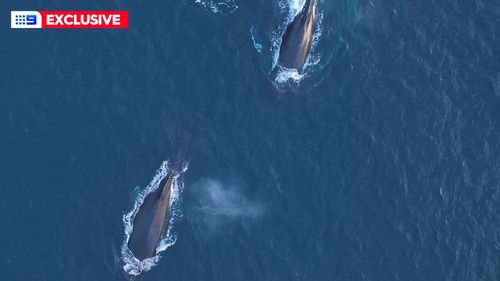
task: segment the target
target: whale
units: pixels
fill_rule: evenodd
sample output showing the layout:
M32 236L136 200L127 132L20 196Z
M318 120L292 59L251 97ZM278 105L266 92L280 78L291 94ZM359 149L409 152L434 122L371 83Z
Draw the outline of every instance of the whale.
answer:
M310 52L312 44L316 17L316 0L306 0L301 12L296 15L291 23L287 27L282 37L282 40L279 52L278 62L280 66L290 69L294 69L299 72L303 70L303 67Z
M133 221L133 228L128 243L128 247L136 259L143 261L145 259L150 258L156 255L156 248L160 240L166 226L166 222L169 215L170 195L173 183L173 173L164 177L156 190L148 194L141 205Z

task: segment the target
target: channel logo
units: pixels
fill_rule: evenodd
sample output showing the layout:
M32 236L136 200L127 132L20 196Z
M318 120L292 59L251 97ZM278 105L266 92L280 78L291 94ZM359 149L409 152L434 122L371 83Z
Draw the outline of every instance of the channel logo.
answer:
M62 28L66 29L69 28L73 29L78 28L128 28L128 11L11 11L11 28Z
M42 28L41 21L41 15L39 12L35 11L12 11L11 14L11 28Z

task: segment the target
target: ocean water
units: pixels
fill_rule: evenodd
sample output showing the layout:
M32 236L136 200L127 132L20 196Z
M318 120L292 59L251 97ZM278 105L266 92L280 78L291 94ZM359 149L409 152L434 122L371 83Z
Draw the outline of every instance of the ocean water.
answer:
M500 63L500 2L491 0L438 0L408 1L322 0L317 7L322 16L309 67L294 93L280 93L274 88L270 74L280 33L293 11L302 1L282 0L78 1L2 1L0 32L0 242L0 280L127 280L123 267L124 215L131 211L139 195L153 179L163 161L181 159L190 163L185 175L180 218L175 224L176 242L161 253L159 263L133 280L500 280ZM125 30L10 30L10 10L64 10L68 9L121 9L129 11L129 28Z

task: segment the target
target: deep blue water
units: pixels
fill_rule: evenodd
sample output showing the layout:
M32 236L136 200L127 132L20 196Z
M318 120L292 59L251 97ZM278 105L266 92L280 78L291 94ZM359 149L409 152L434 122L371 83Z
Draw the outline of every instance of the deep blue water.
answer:
M323 14L320 39L313 53L320 58L294 93L276 93L268 76L272 64L271 41L285 19L277 0L236 0L237 10L215 13L194 0L168 1L2 1L1 5L0 46L0 280L124 280L120 251L124 237L123 215L131 210L137 195L136 186L146 187L164 159L189 159L181 208L185 216L176 224L177 242L165 251L159 264L137 280L500 280L500 68L500 2L493 0L439 0L407 1L323 0L317 8ZM9 23L10 10L62 10L67 9L128 9L131 26L125 30L10 30ZM251 26L263 52L256 52L250 31Z

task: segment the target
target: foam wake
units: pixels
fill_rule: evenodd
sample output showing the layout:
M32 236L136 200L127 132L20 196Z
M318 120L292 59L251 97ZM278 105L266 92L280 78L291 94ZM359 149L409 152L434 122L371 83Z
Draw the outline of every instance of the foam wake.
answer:
M181 175L188 169L187 165L180 171L173 171L168 161L164 161L147 187L139 193L131 211L123 216L123 220L125 236L121 251L122 257L124 264L123 268L126 273L130 275L136 276L143 272L148 271L158 263L161 257L161 253L171 246L175 244L177 237L174 229L176 222L182 218L182 212L180 207L182 199L182 194L184 187ZM133 221L139 209L147 195L157 189L161 180L171 172L176 173L174 175L172 188L170 196L169 216L168 217L167 228L162 235L156 249L157 254L153 257L141 261L134 257L128 246L128 242L133 228Z

